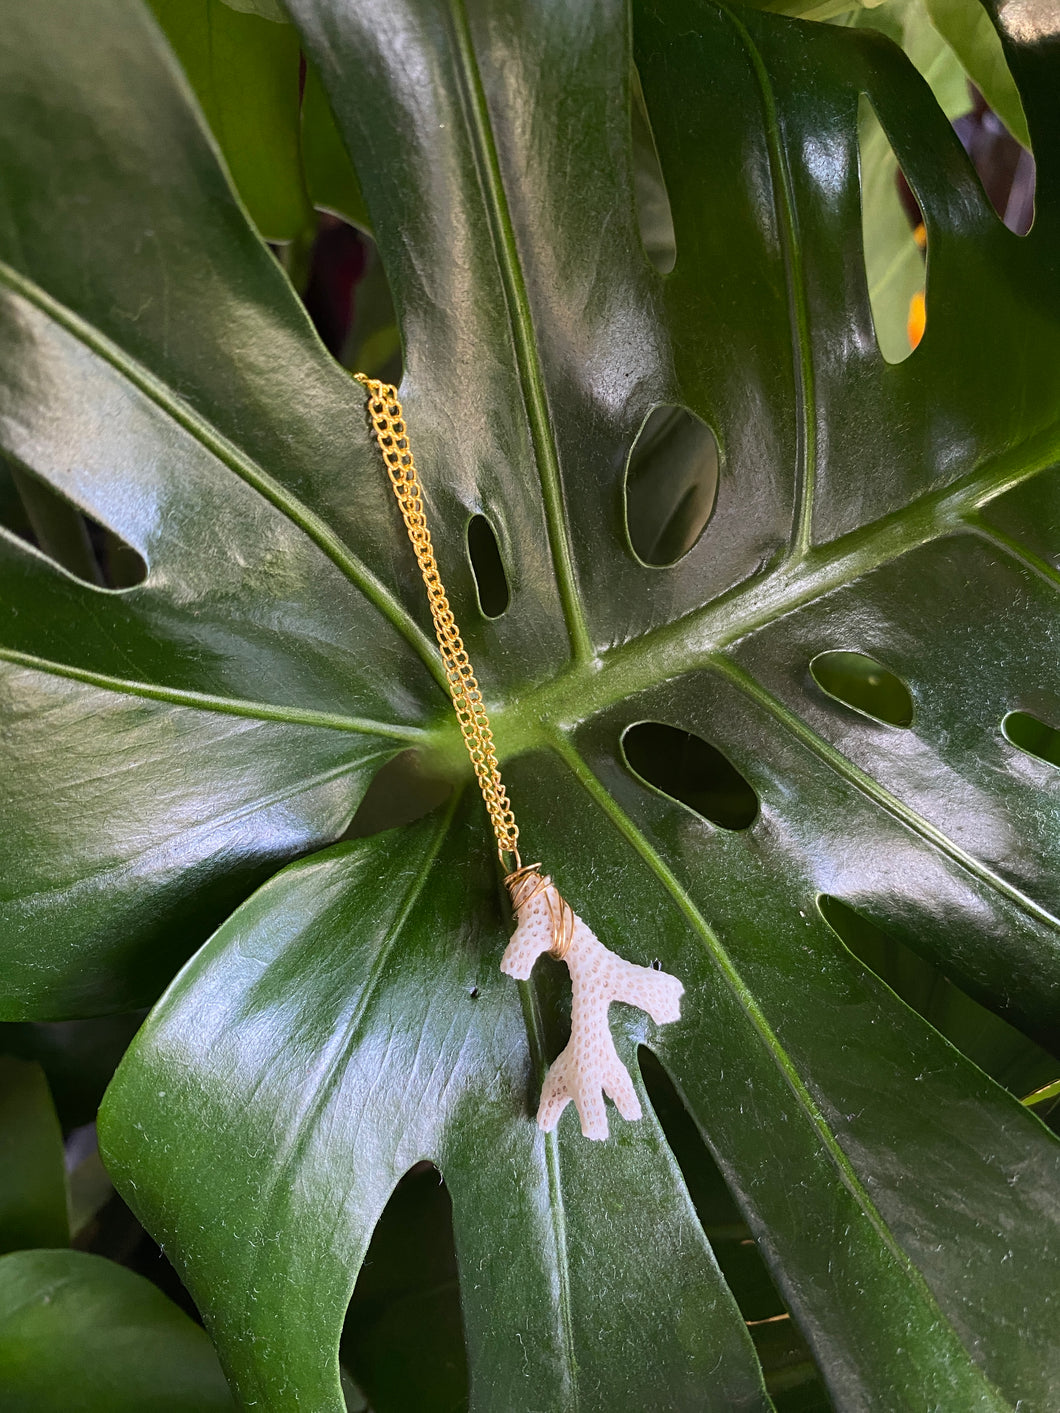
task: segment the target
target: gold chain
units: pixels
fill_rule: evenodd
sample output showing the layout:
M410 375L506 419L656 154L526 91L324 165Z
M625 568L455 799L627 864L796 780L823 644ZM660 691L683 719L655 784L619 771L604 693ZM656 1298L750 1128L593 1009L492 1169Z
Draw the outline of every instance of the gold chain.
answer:
M500 773L489 720L475 675L441 580L424 512L420 486L396 388L357 372L356 378L369 392L369 417L423 578L448 685L458 723L490 817L502 865L507 866L505 855L513 856L515 871L522 868L517 842L519 833Z

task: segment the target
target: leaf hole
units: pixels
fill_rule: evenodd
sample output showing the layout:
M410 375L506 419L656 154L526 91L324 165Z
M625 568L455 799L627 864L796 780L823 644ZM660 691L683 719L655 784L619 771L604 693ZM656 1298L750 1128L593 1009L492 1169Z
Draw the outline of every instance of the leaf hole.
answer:
M641 722L631 726L622 734L621 747L627 765L639 779L725 830L744 830L752 824L759 811L759 800L755 791L743 776L721 752L697 735L660 722Z
M383 1413L404 1409L467 1408L468 1372L460 1306L458 1273L449 1193L434 1165L420 1163L400 1179L380 1217L363 1262L347 1312L340 1347L340 1358L373 1409Z
M646 256L659 273L665 275L672 271L676 262L676 239L670 201L639 74L634 65L631 74L631 130L635 202L639 234Z
M0 525L39 550L66 572L91 587L117 591L134 587L146 580L147 566L141 555L111 529L97 521L39 477L0 458Z
M510 590L496 534L490 521L483 514L475 514L468 523L466 533L468 554L475 581L480 610L487 619L497 619L505 613L510 603Z
M627 537L634 554L646 567L665 568L675 565L696 545L708 524L716 503L720 463L718 442L712 429L688 409L676 406L657 406L647 415L637 434L627 460L624 488Z
M810 662L810 673L821 690L844 705L883 724L905 728L912 725L914 714L913 699L907 686L899 677L873 658L860 652L838 650L820 653Z
M973 998L940 969L845 902L825 893L816 900L820 915L846 948L876 977L990 1077L1021 1099L1032 1091L1056 1078L1058 1059L1002 1017Z
M966 70L972 77L964 84L968 100L963 104L950 91L945 99L927 68L923 70L948 114L994 210L1005 226L1019 236L1027 235L1034 221L1037 173L1024 108L997 32L984 7L972 0L968 5L931 5L931 18L952 71ZM862 94L859 111L859 136L862 182L863 243L869 294L878 345L886 361L899 364L916 348L926 331L927 234L920 207L868 97Z
M424 771L418 752L411 749L402 752L384 764L373 778L349 824L339 839L346 840L362 838L418 820L440 806L452 792L452 783Z
M945 35L960 57L965 38L961 28L974 29L973 43L982 47L976 68L985 82L989 76L992 106L979 89L970 84L970 110L954 120L954 127L975 169L988 199L1003 224L1016 235L1025 236L1033 225L1036 191L1036 164L1030 148L1030 138L1022 102L995 27L981 5L966 6L965 27L958 20L953 33ZM956 19L951 6L933 8L932 20L936 25L942 17ZM989 68L984 62L984 53L990 53Z
M272 247L326 348L337 359L341 359L354 313L356 288L364 276L369 260L370 239L338 216L317 212L307 232L300 238L285 245Z
M1014 711L1007 714L1002 721L1002 731L1008 741L1020 750L1056 767L1060 767L1060 729L1051 726L1032 714L1022 711Z
M369 234L332 213L317 212L315 228L302 243L274 249L322 342L335 359L349 370L360 371L387 384L400 385L403 373L402 349L393 296L374 240ZM373 414L383 415L387 407L381 399L370 403Z
M813 1355L774 1282L755 1239L725 1177L665 1068L651 1051L642 1045L638 1050L639 1067L653 1109L678 1164L698 1218L726 1282L748 1326L768 1389L778 1413L825 1413L833 1407Z
M927 232L917 203L869 97L861 95L858 114L863 254L872 319L880 353L888 363L897 364L908 358L923 338L927 323Z

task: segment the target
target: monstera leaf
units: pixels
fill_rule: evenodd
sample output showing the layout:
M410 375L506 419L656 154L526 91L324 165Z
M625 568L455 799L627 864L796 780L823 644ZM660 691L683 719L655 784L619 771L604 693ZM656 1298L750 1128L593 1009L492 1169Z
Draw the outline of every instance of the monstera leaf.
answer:
M102 1141L111 1172L193 1291L243 1407L342 1409L337 1343L358 1266L393 1185L419 1159L436 1163L450 1191L473 1406L493 1410L768 1408L759 1363L637 1074L637 1045L648 1045L672 1076L843 1408L1047 1409L1055 1404L1056 1140L868 971L823 919L826 896L906 943L1031 1032L1044 1033L1057 1013L1056 767L1008 741L1006 714L1060 726L1056 628L1060 317L1056 129L1060 44L1047 10L1013 6L1006 41L1040 163L1035 228L1022 240L1000 226L927 87L884 39L691 0L638 6L631 39L672 214L676 255L666 276L646 258L638 230L630 136L631 31L622 3L293 0L289 7L351 152L402 321L405 404L446 583L485 690L525 843L606 943L683 979L683 1019L663 1029L617 1006L612 1029L641 1089L647 1117L586 1144L570 1112L547 1138L532 1121L543 1070L563 1043L565 992L549 962L519 987L496 971L508 927L490 840L440 682L421 589L364 417L362 393L321 349L282 273L248 224L160 33L136 0L3 4L2 449L18 472L43 479L142 555L147 577L122 591L85 584L11 534L2 541L5 1011L9 1017L79 1015L141 1004L219 926L163 996L120 1069L103 1108ZM871 327L860 231L857 123L866 93L925 212L930 250L927 334L911 359L886 365ZM411 826L309 852L339 836L379 766L407 747L457 787L443 808ZM670 728L751 809L688 806L691 767L662 771L647 746ZM495 530L511 602L493 619L481 612L466 528L481 513ZM717 474L709 523L682 523L689 441ZM674 513L638 558L645 476ZM881 665L844 689L826 651Z

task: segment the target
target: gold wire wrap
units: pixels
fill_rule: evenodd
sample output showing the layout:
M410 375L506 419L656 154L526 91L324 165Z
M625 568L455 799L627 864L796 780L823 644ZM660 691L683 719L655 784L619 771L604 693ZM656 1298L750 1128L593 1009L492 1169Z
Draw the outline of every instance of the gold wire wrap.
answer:
M507 867L506 854L514 858L515 868L505 879L509 885L524 872L517 845L519 833L501 776L489 720L474 672L442 584L423 507L420 485L397 391L391 386L357 372L354 376L369 392L368 415L424 581L447 682L458 722L491 822L502 866Z
M559 961L564 959L573 941L575 918L572 908L553 886L551 876L540 874L541 863L520 866L506 876L504 881L510 893L513 909L517 914L521 908L539 896L544 895L549 917L552 936L550 955Z

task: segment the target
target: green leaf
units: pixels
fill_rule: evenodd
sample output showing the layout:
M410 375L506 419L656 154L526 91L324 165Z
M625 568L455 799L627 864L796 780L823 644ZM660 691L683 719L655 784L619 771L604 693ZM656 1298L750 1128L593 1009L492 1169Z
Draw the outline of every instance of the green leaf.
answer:
M1036 224L1022 241L1000 226L929 88L882 38L685 0L637 7L633 46L674 225L676 263L664 277L644 254L636 209L626 7L394 4L299 0L291 10L355 162L401 323L405 404L446 586L483 685L524 840L607 944L686 983L683 1020L663 1029L619 1007L611 1024L627 1064L648 1044L673 1078L841 1407L1049 1407L1058 1145L1046 1128L880 983L824 923L816 898L836 896L1032 1032L1056 1023L1058 927L1055 767L1012 746L999 723L1016 708L1058 722L1056 568L1059 190L1043 152ZM86 1011L141 998L273 864L340 834L374 769L409 744L439 776L469 774L439 679L420 582L364 419L362 393L327 357L228 189L169 58L131 0L27 8L5 0L3 295L6 357L0 432L8 453L120 532L149 564L145 584L116 595L74 584L43 557L3 539L6 872L12 1012ZM531 1120L545 1067L566 1038L566 974L546 963L520 988L496 972L508 925L481 805L469 789L433 817L293 863L242 904L172 984L123 1061L104 1106L102 1140L110 1171L192 1289L243 1404L342 1409L338 1343L357 1268L390 1192L420 1159L435 1161L451 1195L472 1403L477 1409L767 1408L759 1364L654 1114L587 1145L570 1115L546 1138ZM884 364L872 328L860 231L857 107L866 93L927 217L932 256L928 335L904 365ZM636 434L655 407L683 407L713 429L721 452L716 503L702 537L673 568L647 569L625 536L625 466ZM720 829L631 770L621 742L630 725L651 720L703 738L759 800L746 829ZM913 725L884 725L817 688L808 665L824 651L862 652L908 686ZM513 597L501 618L480 615L465 530L477 512L493 524ZM1011 46L1033 135L1055 123L1057 44Z
M969 77L1015 138L1026 148L1030 149L1030 137L1020 95L1007 64L1001 40L989 15L980 0L924 0L932 22L959 58Z
M306 186L314 206L334 213L367 232L372 228L354 170L333 117L327 96L314 66L307 63L301 111L301 142Z
M23 1251L0 1258L0 1402L7 1413L160 1413L212 1413L234 1407L221 1370L205 1333L145 1279L98 1257L74 1251Z
M910 219L898 193L899 166L888 138L871 107L864 102L859 118L862 173L862 213L866 270L874 330L882 354L890 363L900 363L912 353L909 329L910 306L914 297L926 289L926 255L917 245Z
M1021 1100L1026 1105L1036 1105L1060 1096L1060 1078L1034 1091Z
M77 6L66 23L46 25L16 6L4 78L18 150L8 163L0 317L16 375L0 388L5 450L124 536L150 565L146 582L121 594L92 590L11 535L0 535L5 747L14 763L0 784L6 830L0 861L0 909L8 940L0 1015L7 1019L84 1015L132 1008L154 997L179 963L277 863L341 833L377 765L424 735L423 718L444 709L432 682L438 670L428 638L381 580L395 560L385 488L370 508L348 475L352 442L367 472L372 458L348 376L327 359L271 255L247 226L180 80L145 13L130 2L104 23ZM22 100L58 67L65 76L43 127ZM359 555L332 526L356 521L369 533ZM171 305L191 290L197 314L175 329ZM369 656L379 671L376 691L350 690ZM290 406L290 368L307 370L296 408ZM45 199L33 171L51 170L54 199ZM85 114L92 113L96 160L87 160ZM233 338L259 354L244 360L227 342Z
M0 1253L25 1247L65 1245L69 1239L62 1135L43 1071L34 1063L0 1055Z
M646 254L660 272L665 274L672 270L676 255L672 215L638 75L634 67L631 79L631 101L630 105L636 203L638 212L640 236Z
M241 0L148 0L174 49L227 164L232 180L263 238L281 242L296 240L312 219L303 177L300 140L299 38L272 0Z
M101 584L100 570L93 554L84 517L73 506L35 478L24 474L14 467L4 467L3 471L20 500L24 516L3 522L14 529L28 531L27 537L35 541L43 551L74 575L92 584Z
M108 1166L120 1179L127 1174L126 1127L114 1117L166 1094L164 1130L141 1135L136 1167L152 1174L151 1223L166 1250L199 1232L186 1278L243 1400L279 1408L290 1386L314 1409L339 1408L336 1343L357 1267L396 1180L423 1154L435 1155L452 1197L454 1232L462 1270L461 1296L471 1369L492 1408L569 1407L590 1377L597 1405L767 1409L749 1340L680 1183L677 1167L654 1120L625 1130L604 1150L571 1135L545 1140L525 1116L553 1036L529 991L523 998L486 958L503 925L479 801L467 795L418 825L346 844L286 869L247 902L173 985L156 1028L109 1093L104 1130ZM243 1155L239 1163L222 1163L209 1137L175 1153L167 1117L197 1108L201 1134L221 1136ZM168 1164L181 1215L172 1228L156 1206L155 1163ZM205 1084L192 1052L175 1068L171 1046L185 1046L193 1045L228 1077L224 1095ZM368 1070L351 1059L348 1047L362 1036L377 1058ZM349 1159L359 1151L366 1158L352 1184Z
M902 362L911 352L908 328L911 300L925 288L925 257L915 242L909 218L897 191L898 165L895 153L869 104L863 104L860 120L861 197L865 255L874 328L883 356L890 362ZM815 4L800 0L779 3L745 0L760 8L820 21L873 29L893 40L925 78L944 112L953 120L972 107L966 72L967 50L958 55L943 27L934 25L925 0L880 0L874 4ZM977 0L955 0L962 10L976 9L983 18L1000 55L1000 45ZM1012 81L1002 58L998 59L1011 88ZM981 75L984 67L980 60L971 76Z
M927 0L882 0L876 6L857 7L844 21L849 24L878 31L894 41L929 84L941 108L951 119L969 110L971 103L965 70L958 55L932 22ZM979 0L969 0L978 7Z
M367 251L364 272L356 287L354 314L343 358L346 365L369 376L388 381L400 379L402 367L401 336L394 309L392 294L377 250L373 244Z
M863 102L859 118L864 251L874 328L883 355L889 362L900 362L910 355L909 317L912 298L926 288L925 252L916 245L908 213L900 200L898 187L899 167L895 151L870 104ZM971 98L961 61L932 24L923 0L885 0L876 7L856 11L849 22L880 31L900 46L930 86L943 112L952 120L970 109Z

